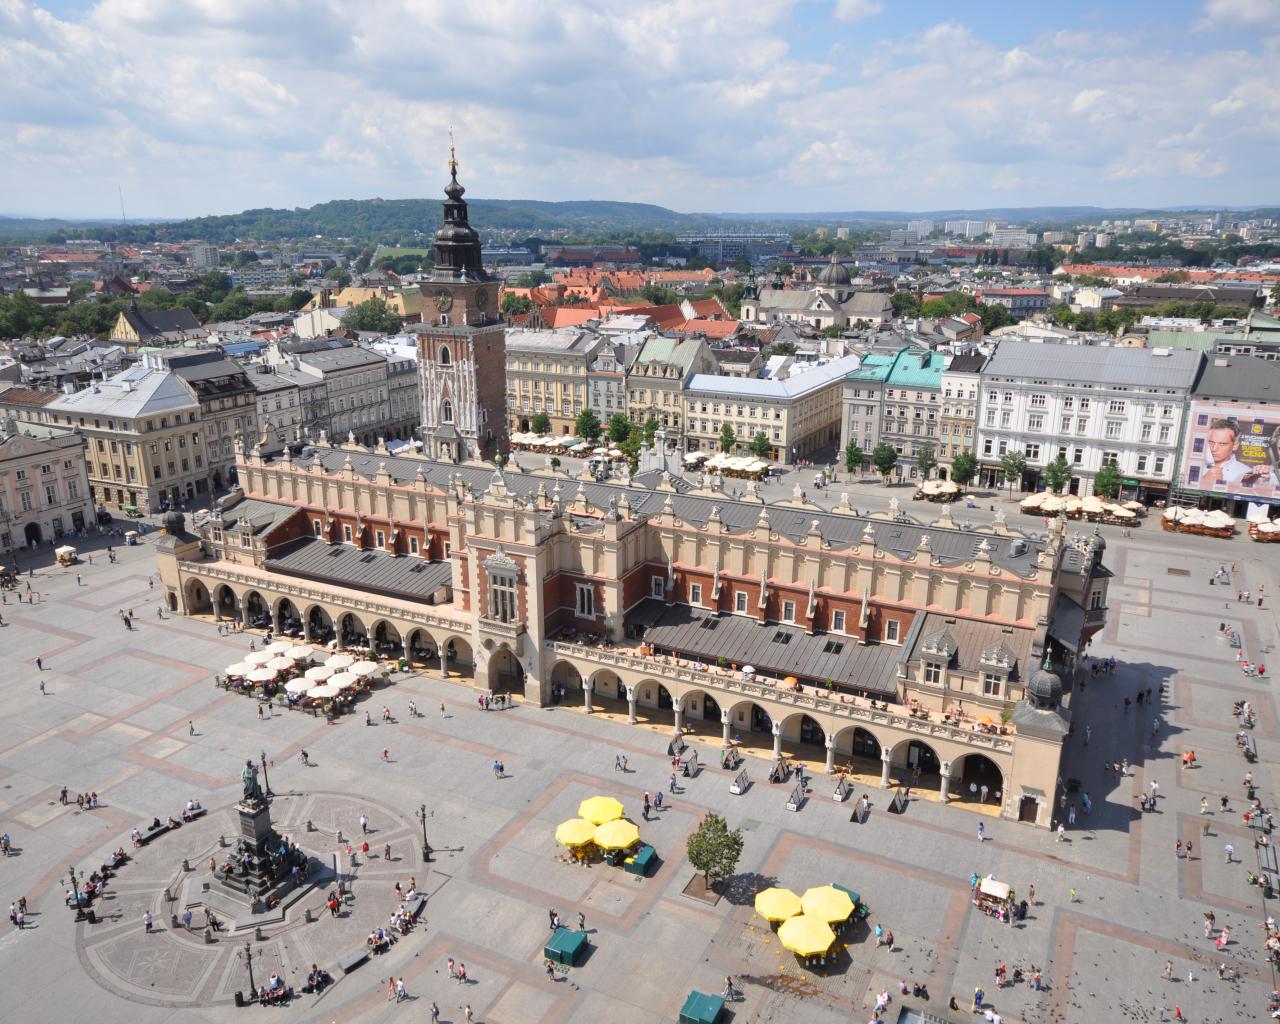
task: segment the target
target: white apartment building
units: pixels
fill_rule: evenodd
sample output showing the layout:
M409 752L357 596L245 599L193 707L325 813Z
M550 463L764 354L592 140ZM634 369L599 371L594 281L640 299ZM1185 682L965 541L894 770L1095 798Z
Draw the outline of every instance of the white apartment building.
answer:
M1167 495L1181 442L1186 405L1204 357L1198 351L1053 344L1002 340L982 371L977 426L977 452L982 486L999 486L1001 458L1009 451L1021 452L1027 460L1022 489L1039 489L1044 467L1062 454L1072 469L1068 493L1087 495L1100 468L1115 461L1124 481L1124 495L1155 499Z
M84 530L94 519L85 459L84 438L70 429L62 429L45 424L9 419L0 421L0 554L6 554L17 548L26 549L57 542L68 530Z

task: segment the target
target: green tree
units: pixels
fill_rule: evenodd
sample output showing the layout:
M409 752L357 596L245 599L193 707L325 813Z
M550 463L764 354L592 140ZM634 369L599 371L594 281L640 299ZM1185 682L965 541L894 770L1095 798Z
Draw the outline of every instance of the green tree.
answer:
M524 288L532 288L540 286L551 281L550 275L541 270L533 270L522 273L516 278L515 287Z
M628 436L618 443L617 446L627 458L633 473L637 466L643 438L643 432L640 428L630 429Z
M224 299L212 305L209 311L209 320L215 322L233 321L241 319L253 313L253 306L242 288L235 288Z
M726 422L722 427L719 437L719 443L721 451L726 453L732 451L737 441L735 432L730 424Z
M1094 489L1096 493L1110 500L1115 500L1122 486L1122 478L1116 462L1112 460L1102 466L1094 480Z
M652 447L655 441L656 433L661 426L655 417L650 416L645 422L643 426L643 439L645 446Z
M339 288L346 288L352 283L352 277L350 273L343 269L339 269L328 275L332 278Z
M551 422L549 416L544 412L538 412L533 418L531 422L531 428L532 432L542 435L550 434L551 430Z
M580 438L595 442L600 438L602 431L602 426L595 412L590 409L584 409L578 416L575 422L575 434Z
M501 312L506 316L514 316L526 314L532 309L532 302L528 297L508 292L504 293L501 306Z
M312 293L306 289L298 288L291 292L286 301L286 309L292 311L300 310L304 306L312 299Z
M894 472L898 462L898 454L893 445L886 442L882 442L873 449L871 456L872 463L884 479L885 484L888 484L890 475Z
M740 858L744 843L743 837L740 829L729 830L725 820L712 812L707 812L699 826L687 841L686 852L690 865L703 874L705 886L709 888L733 874Z
M1060 493L1070 480L1071 470L1065 456L1059 455L1056 459L1046 465L1044 473L1044 481L1047 489L1055 493Z
M916 454L916 466L922 478L927 480L932 470L937 467L937 462L935 446L931 443L927 443L920 446Z
M779 341L770 346L766 353L767 356L784 355L794 355L797 350L795 343L787 341Z
M828 338L840 338L846 328L834 324L820 330L821 336Z
M772 452L772 445L767 435L762 431L757 433L749 443L748 450L759 459L769 459Z
M844 451L845 464L847 473L852 474L861 470L865 459L865 454L862 448L854 441L850 441Z
M389 311L383 299L375 297L353 306L344 314L341 320L342 327L349 330L386 333L397 333L402 325L399 318Z
M1015 451L1009 451L1001 458L1001 468L1002 474L1010 489L1010 493L1015 482L1020 482L1026 467L1026 459L1023 454Z
M965 451L956 455L952 461L951 472L951 479L956 483L963 486L969 484L977 474L978 465L977 460L972 452Z
M676 291L653 284L648 284L641 290L641 295L645 301L651 305L673 305L680 303L680 298Z
M1009 309L1000 303L984 304L978 303L977 311L983 322L984 333L988 333L1000 327L1014 323L1015 319Z
M911 292L905 291L899 291L891 294L891 301L895 317L917 316L921 309L921 300L919 296Z
M619 445L626 441L632 432L632 425L625 413L614 413L609 419L608 431L610 439L615 445Z

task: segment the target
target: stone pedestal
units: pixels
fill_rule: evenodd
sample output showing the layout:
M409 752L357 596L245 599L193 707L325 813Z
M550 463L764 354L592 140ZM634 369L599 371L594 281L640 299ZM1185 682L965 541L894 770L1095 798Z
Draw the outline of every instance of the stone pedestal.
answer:
M273 839L275 846L279 846L279 837L272 828L269 806L264 803L249 804L241 803L236 805L240 828L240 838L248 845L250 852L257 856L265 855L269 844Z

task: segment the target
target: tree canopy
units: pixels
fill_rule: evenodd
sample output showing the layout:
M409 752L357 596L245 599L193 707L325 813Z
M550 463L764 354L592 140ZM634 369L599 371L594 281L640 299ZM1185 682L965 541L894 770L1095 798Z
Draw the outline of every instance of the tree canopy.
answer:
M1112 460L1101 467L1094 481L1094 489L1096 493L1110 500L1114 500L1118 495L1122 485L1122 477L1116 462Z
M602 431L602 426L594 411L590 409L584 409L578 416L575 422L575 434L579 437L594 442L600 438Z
M850 441L847 445L844 451L844 455L846 472L851 474L861 469L865 460L865 454L862 448L854 441Z
M873 465L884 478L886 484L897 465L898 455L893 445L886 442L882 442L873 449L871 457Z
M341 323L343 328L350 330L385 333L389 334L399 332L401 325L400 319L390 312L385 301L377 297L373 297L352 307L342 316Z
M712 812L707 812L697 828L689 837L686 847L686 853L691 865L704 876L704 882L709 887L733 874L743 851L744 840L740 829L729 829L725 820Z
M956 455L952 461L951 470L951 478L956 484L965 485L971 482L977 474L978 465L977 460L972 452L965 451Z

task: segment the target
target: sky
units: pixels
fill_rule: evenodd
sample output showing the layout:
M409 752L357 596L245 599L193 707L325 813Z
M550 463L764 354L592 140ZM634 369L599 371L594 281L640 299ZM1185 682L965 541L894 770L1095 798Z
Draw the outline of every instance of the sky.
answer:
M688 212L786 212L943 209L1046 205L1140 206L1280 204L1280 0L1131 0L1069 4L911 0L145 0L0 0L0 214L117 218L121 191L129 220L305 206L331 199L437 197L445 180L451 126L469 196L515 199L603 199L649 202Z

